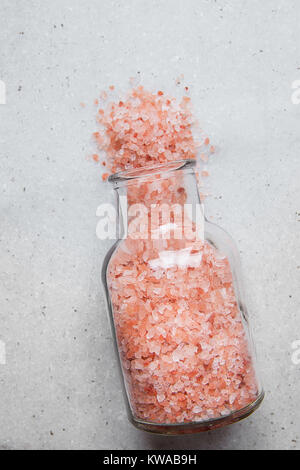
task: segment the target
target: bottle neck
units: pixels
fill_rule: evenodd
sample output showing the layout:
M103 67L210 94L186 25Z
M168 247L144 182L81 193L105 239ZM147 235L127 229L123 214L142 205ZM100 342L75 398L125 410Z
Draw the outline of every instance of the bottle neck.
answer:
M125 238L129 236L134 239L150 240L169 239L184 240L189 232L189 236L201 227L201 237L203 232L204 217L203 206L201 205L197 183L194 171L183 171L175 171L168 175L162 175L158 174L136 179L121 185L116 189L118 202L119 230L119 238Z

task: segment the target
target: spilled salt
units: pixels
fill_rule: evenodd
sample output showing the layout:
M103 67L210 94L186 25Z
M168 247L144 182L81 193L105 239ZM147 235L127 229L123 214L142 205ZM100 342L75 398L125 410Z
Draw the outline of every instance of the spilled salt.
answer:
M105 152L109 170L113 173L133 168L145 167L150 165L185 159L195 159L198 152L207 157L212 152L208 146L209 140L200 129L196 139L193 133L196 122L191 109L190 98L184 96L180 102L160 90L156 93L151 93L140 86L132 89L121 101L109 102L106 107L99 109L97 115L100 130L94 133L99 149ZM103 99L107 99L107 93L102 91L101 95Z

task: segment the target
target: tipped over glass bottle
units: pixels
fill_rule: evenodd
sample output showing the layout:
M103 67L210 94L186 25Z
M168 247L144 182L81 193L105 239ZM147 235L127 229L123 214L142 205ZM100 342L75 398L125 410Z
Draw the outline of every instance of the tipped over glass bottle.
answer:
M264 394L256 373L255 357L241 281L239 254L234 243L225 231L205 219L200 201L193 160L184 160L149 168L131 170L110 176L110 180L118 196L120 232L119 239L107 255L103 267L102 276L121 372L129 418L137 428L161 434L180 434L204 431L235 422L250 415L260 404Z

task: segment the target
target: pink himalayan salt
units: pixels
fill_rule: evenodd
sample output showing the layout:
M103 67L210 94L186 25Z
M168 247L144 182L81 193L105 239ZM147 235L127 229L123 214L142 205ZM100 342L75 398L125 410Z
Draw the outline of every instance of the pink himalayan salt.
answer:
M173 264L160 268L156 261L159 257L159 250L152 242L128 239L122 242L109 264L108 280L120 353L132 407L138 418L160 423L169 423L197 421L224 416L249 404L257 397L258 389L246 338L234 293L231 273L228 260L221 256L206 242L193 249L193 254L200 254L198 266L191 262L189 266ZM101 150L105 151L108 158L108 167L113 172L188 158L195 158L197 150L201 151L200 158L206 162L209 154L215 151L208 138L202 137L202 141L196 142L191 131L194 121L186 96L179 105L175 99L165 96L163 92L152 94L140 87L132 90L124 101L109 104L106 108L98 110L98 120L103 130L94 134ZM150 184L141 185L128 190L128 202L160 203L171 199L169 187L167 181L157 190ZM176 241L177 247L170 241L169 248L179 252L187 244ZM181 198L183 204L186 196L179 186L175 199Z
M198 150L201 149L202 159L212 152L213 147L209 147L209 139L199 130L199 136L197 142L194 137L192 131L195 121L190 108L190 98L184 96L179 104L175 98L167 96L161 91L152 94L141 86L131 90L125 99L121 101L109 103L105 109L99 109L97 118L102 131L93 133L100 149L105 151L109 168L113 173L127 169L136 168L183 159L194 159Z
M234 292L231 272L228 260L219 253L207 242L185 243L185 251L189 247L191 256L201 252L201 262L196 268L186 255L186 266L158 267L156 261L160 252L153 242L146 240L133 240L129 238L120 244L109 264L108 271L108 283L111 297L118 344L131 405L137 418L158 423L195 422L224 416L253 402L258 397L258 388L246 336ZM169 240L175 253L180 254L181 241Z

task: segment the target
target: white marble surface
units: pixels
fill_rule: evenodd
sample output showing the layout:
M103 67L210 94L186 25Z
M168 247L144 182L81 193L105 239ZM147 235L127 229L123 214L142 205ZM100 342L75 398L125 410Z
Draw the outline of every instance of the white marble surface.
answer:
M6 365L0 365L0 444L1 448L36 449L280 449L300 448L300 366L291 361L293 341L300 339L299 294L300 263L299 250L300 105L291 104L292 83L300 78L300 56L299 37L300 3L296 0L216 0L129 0L125 1L75 0L30 1L0 0L0 77L7 85L7 103L0 106L0 209L0 340L6 343ZM112 200L108 186L100 181L97 166L85 158L94 148L90 135L95 129L93 99L110 83L126 91L129 76L139 76L142 83L154 90L161 89L180 94L174 80L182 73L190 89L197 116L220 149L210 166L214 196L207 203L207 213L232 234L240 248L252 315L252 321L266 394L262 407L251 417L243 422L224 429L188 438L154 437L134 429L126 418L100 281L100 265L109 244L96 239L96 208L102 202ZM80 102L88 103L81 109Z

